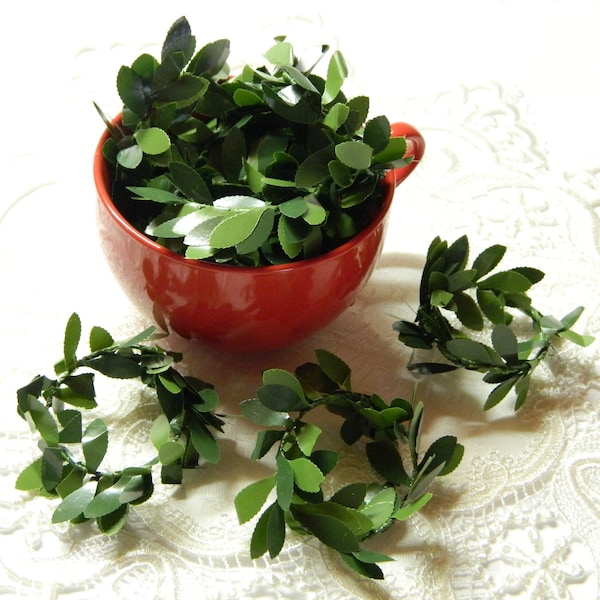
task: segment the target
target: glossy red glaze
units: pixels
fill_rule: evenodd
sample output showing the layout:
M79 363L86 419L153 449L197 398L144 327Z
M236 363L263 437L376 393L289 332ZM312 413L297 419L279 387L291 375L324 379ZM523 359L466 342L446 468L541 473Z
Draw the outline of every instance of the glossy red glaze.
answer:
M397 122L392 127L393 136L406 136L409 144L407 154L415 154L415 160L409 166L389 172L384 181L385 199L381 211L370 225L347 243L322 256L289 264L263 267L239 267L213 264L209 262L187 259L168 250L139 232L118 212L110 196L109 173L102 155L102 146L108 135L103 135L96 149L93 168L98 197L97 214L101 244L107 260L117 280L134 305L144 314L152 318L163 328L191 341L204 342L219 349L231 352L259 352L271 350L299 341L328 324L352 304L369 277L382 248L387 218L396 186L410 174L422 157L425 146L423 137L413 126Z

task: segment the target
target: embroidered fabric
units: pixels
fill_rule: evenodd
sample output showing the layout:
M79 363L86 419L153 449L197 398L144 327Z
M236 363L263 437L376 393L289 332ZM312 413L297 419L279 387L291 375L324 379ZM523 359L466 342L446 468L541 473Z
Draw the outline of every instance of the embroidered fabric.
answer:
M375 582L356 576L322 544L290 533L279 558L250 560L249 543L254 522L239 526L233 507L233 496L250 481L269 474L273 462L249 460L256 429L241 419L228 419L220 466L203 466L187 474L183 486L158 486L151 500L133 509L127 526L113 538L101 535L93 525L50 524L56 501L14 490L15 477L36 456L35 440L15 411L15 391L39 372L49 372L61 353L63 326L72 310L80 314L85 328L100 324L121 338L149 325L128 303L105 264L96 238L91 156L102 127L86 103L95 98L109 111L119 107L112 88L117 68L163 37L165 28L176 16L162 9L142 40L138 31L128 39L122 20L111 30L94 30L88 22L71 43L47 50L57 60L54 83L64 104L57 108L62 124L34 119L31 127L46 127L33 149L29 140L17 140L4 159L6 188L0 203L0 268L3 284L0 461L0 597L64 599L308 599L590 599L600 597L600 428L599 343L584 349L565 343L537 370L528 401L516 415L508 400L485 414L480 408L489 390L477 374L456 372L420 380L417 395L426 405L424 443L445 434L456 435L466 448L461 467L433 485L434 499L407 522L395 525L366 545L396 559L382 564L385 580ZM354 37L357 25L348 17L347 28L334 28L331 7L320 7L319 12L258 22L256 29L266 41L286 27L303 40L332 40L350 58L352 86L375 99L374 108L396 120L407 120L420 128L427 142L426 159L397 190L383 255L357 302L326 329L283 351L253 356L227 355L171 337L165 343L186 355L181 369L215 383L224 413L236 414L238 402L255 394L263 368L290 368L312 359L316 348L329 348L351 365L355 389L376 392L386 398L410 395L415 382L405 368L412 353L397 341L391 326L396 317L410 318L417 303L418 284L427 246L436 234L450 241L468 233L474 255L495 242L509 247L502 264L535 266L548 274L532 291L535 305L560 317L579 305L587 307L576 330L600 337L600 178L595 141L575 132L577 160L563 160L556 132L547 127L550 109L539 101L545 88L521 77L483 78L475 60L469 83L456 68L435 83L407 68L414 89L386 86L358 73L369 67L375 31L365 34L365 46ZM155 398L137 384L102 381L100 414L112 425L110 462L137 462L148 450L147 431L156 412ZM372 479L360 446L347 448L337 438L336 417L325 415L323 423L328 447L339 449L342 459L331 485ZM548 33L569 7L579 16L594 3L548 2ZM256 42L244 27L242 14L223 35ZM440 49L467 27L446 35L436 18ZM523 11L511 2L496 1L494 10ZM202 27L197 12L187 15L194 29ZM563 96L543 98L559 108ZM413 18L425 20L424 9L414 9ZM40 40L51 40L40 24ZM424 69L437 61L423 57ZM365 29L377 21L366 15ZM395 52L407 55L401 42ZM132 17L133 9L118 7Z

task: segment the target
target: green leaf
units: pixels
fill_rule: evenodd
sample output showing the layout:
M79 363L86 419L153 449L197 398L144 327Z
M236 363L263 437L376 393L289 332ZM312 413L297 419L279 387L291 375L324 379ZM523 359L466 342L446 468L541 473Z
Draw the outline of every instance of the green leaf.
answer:
M489 410L498 404L502 400L503 400L513 387L518 379L518 377L512 377L496 386L488 396L483 408L485 411Z
M81 336L81 321L79 317L76 313L72 313L67 322L65 331L63 347L64 349L64 364L67 369L71 369L75 364L77 360L77 350Z
M294 472L291 464L282 452L278 452L276 459L277 469L276 477L277 493L277 503L284 511L288 511L291 504L294 492Z
M513 331L507 325L496 325L492 332L492 343L494 348L506 361L510 365L518 364L519 356L518 341Z
M295 518L324 544L340 552L347 553L355 552L359 550L359 544L356 536L348 526L338 519L328 515L310 513L304 505L299 506L294 506L292 511Z
M332 147L329 145L309 155L299 166L296 172L294 181L295 187L308 189L326 180L329 176L329 171L328 164L334 157L334 152Z
M161 464L168 465L177 461L184 455L185 447L177 441L167 441L158 448L158 454Z
M41 469L41 478L44 489L49 492L53 491L61 480L63 475L64 462L61 449L59 448L47 447L43 449Z
M263 56L272 64L278 66L289 66L293 65L294 61L293 47L289 42L281 41L268 50Z
M359 574L369 578L378 580L385 579L382 570L374 562L362 560L359 557L361 556L361 552L355 552L353 553L338 553L347 566Z
M262 430L258 433L254 449L250 460L258 460L264 456L272 447L273 445L281 440L285 434L285 430L267 430ZM282 413L274 413L278 415Z
M505 363L499 355L491 348L483 344L467 338L456 338L448 341L446 345L449 351L460 359L478 365L505 367Z
M256 481L243 488L236 496L234 500L234 504L239 523L242 524L253 518L259 511L266 501L269 494L275 485L276 478L275 474L267 478Z
M386 487L373 496L360 511L372 521L372 528L376 531L388 525L393 514L398 499L394 487Z
M410 480L403 465L402 460L397 450L392 443L380 441L370 442L366 445L366 450L368 459L373 468L385 479L394 485L408 485Z
M76 410L64 410L57 413L57 417L63 429L59 432L59 443L80 443L82 438L82 416L80 412Z
M586 335L582 335L570 330L558 332L559 336L572 342L582 347L586 347L592 344L595 340L594 336Z
M123 504L116 509L116 510L109 514L101 516L96 520L99 530L106 535L113 535L119 531L123 527L126 522L129 508L129 504Z
M256 524L251 537L250 548L250 555L252 559L256 559L265 554L268 549L268 543L267 539L268 533L268 525L271 513L272 513L276 503L272 503L261 515Z
M528 290L532 284L528 278L515 270L510 270L497 273L488 277L487 279L479 282L479 287L483 289L491 289L498 290L509 293L521 293Z
M144 157L142 149L136 144L122 149L117 154L116 161L117 159L118 164L127 169L131 169L132 170L138 167L141 163Z
M226 39L220 39L205 45L196 55L190 63L189 70L196 75L201 75L211 77L218 75L226 66L226 62L230 52L230 40Z
M139 146L145 154L154 155L161 154L169 150L171 143L168 134L162 129L155 127L150 127L145 129L141 129L135 132L134 136Z
M483 318L480 310L476 303L471 296L465 293L460 292L453 295L453 300L456 306L456 315L463 325L473 330L480 331L483 329Z
M127 357L115 354L104 354L84 361L85 365L99 372L108 377L120 379L128 379L140 377L142 373L142 369L136 361Z
M213 204L212 196L205 180L197 171L185 163L176 161L171 161L168 166L171 178L175 186L186 196L193 201L202 204Z
M357 509L363 504L367 490L367 484L357 482L349 484L337 491L330 499L331 502L335 502L344 506Z
M266 407L258 398L254 398L243 401L240 405L240 410L244 417L257 424L262 426L269 427L273 426L277 427L281 427L285 426L288 417L287 413L273 410Z
M433 496L431 492L426 493L417 500L409 504L405 504L392 515L394 519L403 521L408 519L411 516L420 510L430 501Z
M322 432L322 430L318 427L309 423L304 423L296 436L296 440L300 449L305 456L310 456L314 448L316 442Z
M190 424L190 432L192 443L197 452L206 460L215 465L220 459L220 450L218 444L213 436L206 426L201 422L195 418L193 426Z
M209 237L209 243L212 247L219 248L233 247L241 243L249 237L257 226L260 219L266 208L263 207L259 208L253 208L246 211L236 213L224 219L216 225Z
M152 443L157 450L169 441L171 429L168 419L164 414L160 414L155 420L150 430L149 436Z
M30 396L28 412L35 427L46 444L53 446L58 444L59 438L58 426L52 415L45 405L36 398Z
M426 452L418 468L422 468L426 465L424 473L428 473L434 471L438 466L443 465L443 467L438 473L439 476L447 475L455 469L461 461L464 451L463 445L457 443L456 436L443 436L433 442Z
M132 69L126 66L122 66L118 71L116 83L118 93L124 105L139 117L143 117L147 111L149 98L147 92L147 86L141 77Z
M106 425L102 419L97 418L88 425L85 430L82 437L82 448L87 468L91 472L95 472L101 463L106 453L108 445L108 431Z
M98 326L91 327L89 339L90 350L94 352L111 347L114 343L114 340L108 331Z
M340 51L335 51L332 56L329 63L327 73L325 87L322 98L323 105L329 104L331 102L336 98L340 91L344 81L348 75L348 69L343 56Z
M496 294L492 290L477 289L477 300L480 308L486 317L495 325L505 323L505 317L504 306Z
M157 188L150 187L128 186L127 189L137 196L139 199L150 200L162 204L181 204L185 202L185 198L178 195L173 192Z
M297 486L302 490L308 492L316 492L320 491L320 487L324 479L324 475L320 470L313 462L306 458L298 458L288 461L292 469L294 476L294 480Z
M473 262L473 267L477 272L477 279L479 279L493 270L499 263L503 257L506 251L506 247L501 245L493 245L481 252Z
M83 514L87 506L94 497L94 489L90 486L85 486L79 488L64 498L55 510L52 516L52 523L59 523L72 520Z
M22 491L26 491L39 490L42 486L42 479L41 475L42 463L42 458L38 458L21 472L16 479L15 485L15 489Z
M303 410L309 407L303 396L299 396L296 390L284 384L270 384L263 386L257 390L257 395L261 403L271 410L282 412L287 412Z
M363 137L363 141L367 144L372 147L374 153L376 154L384 150L387 146L390 139L391 132L389 120L384 116L378 116L368 121L365 125Z
M350 109L347 104L340 103L336 103L327 113L323 120L323 125L330 128L332 131L336 132L347 119L350 113Z
M131 478L129 477L121 477L116 483L97 494L86 506L84 510L84 516L87 518L96 518L111 514L119 509L124 504L120 498L123 491Z
M344 164L351 168L358 170L364 170L370 168L373 152L371 147L363 142L359 141L345 141L336 145L334 150L337 158Z
M283 546L285 539L285 521L283 509L277 504L273 504L268 518L267 531L267 547L270 557L273 558L279 554Z
M179 109L190 105L198 101L208 89L209 81L191 74L181 74L176 79L157 89L154 95L154 100L161 103L174 103Z
M317 359L319 365L327 377L337 384L341 387L350 390L350 382L351 370L345 362L330 351L323 349L317 349L315 352Z

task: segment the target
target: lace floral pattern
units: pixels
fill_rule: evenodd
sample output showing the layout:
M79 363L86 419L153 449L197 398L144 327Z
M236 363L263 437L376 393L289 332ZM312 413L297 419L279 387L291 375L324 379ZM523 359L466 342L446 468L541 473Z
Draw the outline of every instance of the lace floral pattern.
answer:
M383 565L386 580L373 583L354 576L324 546L291 533L278 559L251 561L248 543L253 524L237 525L232 498L250 479L267 474L269 465L248 462L256 430L239 420L227 426L221 467L202 467L189 474L182 487L158 486L151 501L136 508L123 532L111 538L100 535L92 524L74 527L49 523L56 501L14 491L15 476L33 459L35 449L23 423L14 413L14 391L35 374L27 369L44 370L59 353L63 324L71 310L78 310L86 326L98 324L125 336L147 325L133 310L108 273L95 238L93 208L80 197L93 198L93 188L85 171L77 188L52 166L55 159L48 147L34 155L13 157L12 172L23 173L0 211L2 280L16 282L3 300L9 318L4 323L3 365L12 365L0 374L3 426L0 437L0 596L77 600L102 598L311 599L585 599L598 597L600 586L600 430L598 344L585 349L566 344L538 370L528 402L515 417L508 402L485 414L480 409L488 389L474 373L454 373L419 382L419 397L426 403L426 437L455 433L467 450L461 468L434 485L435 499L408 522L393 527L368 545L397 559ZM493 243L508 245L506 264L536 266L548 274L534 289L535 305L565 314L579 303L587 307L577 329L600 337L600 278L591 276L600 266L600 169L563 173L549 167L543 146L528 124L527 106L520 90L487 81L475 86L455 86L440 93L405 99L402 112L423 131L428 147L424 162L398 190L383 257L357 302L325 330L275 356L229 357L176 339L167 341L186 355L184 368L215 383L223 400L224 412L235 413L238 401L253 394L261 369L276 366L290 369L311 358L314 348L327 347L341 356L353 368L355 387L391 396L409 394L414 383L404 368L411 354L394 339L391 315L405 318L416 304L418 281L427 245L435 234L451 240L468 233L474 253ZM144 452L153 398L137 386L108 387L102 409L119 427L111 439L117 460L134 459ZM72 104L94 91L90 81L80 74L109 55L120 60L124 50L120 45L108 52L85 49L75 60ZM359 448L342 449L342 461L337 474L338 482L371 478ZM38 214L28 235L48 251L40 254L35 243L23 248L18 226L30 210ZM81 281L66 303L58 272L78 273ZM78 227L63 223L50 230L51 204L69 212ZM332 416L330 445L337 444ZM300 33L314 21L296 23Z

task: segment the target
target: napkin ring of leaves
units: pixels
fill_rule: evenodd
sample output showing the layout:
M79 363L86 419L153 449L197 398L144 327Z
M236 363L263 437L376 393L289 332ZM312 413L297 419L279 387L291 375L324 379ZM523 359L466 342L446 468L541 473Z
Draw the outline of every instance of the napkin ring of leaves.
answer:
M429 487L437 477L450 473L461 461L464 449L454 436L445 436L435 440L424 453L420 453L419 442L424 405L398 397L387 403L378 395L353 392L351 387L349 367L339 358L326 350L316 350L317 363L307 363L297 368L294 373L280 369L269 369L262 374L263 386L258 389L256 397L242 402L240 411L250 420L265 428L258 433L252 459L259 460L274 448L276 471L270 476L252 483L240 491L234 500L239 522L248 522L258 514L275 490L275 495L257 519L250 542L251 557L255 559L267 553L273 558L279 554L285 542L287 530L314 537L335 551L350 568L369 578L382 579L383 573L377 562L393 560L386 555L360 547L362 541L388 528L396 521L403 521L424 506L432 497ZM322 430L304 417L319 406L342 418L340 434L346 444L351 445L366 437L366 458L380 480L371 482L351 482L326 498L323 486L326 477L336 466L338 454L331 450L316 447Z
M81 320L75 312L67 322L64 340L64 356L55 366L55 377L39 375L17 392L18 412L39 435L40 456L20 473L16 482L17 490L36 491L48 496L62 498L52 516L52 523L69 522L78 523L94 519L102 533L113 534L126 523L130 505L144 503L152 496L154 489L152 466L161 463L161 483L181 483L183 468L194 468L202 459L215 464L221 453L212 431L221 431L225 421L212 412L220 399L211 385L196 378L182 375L172 365L182 359L180 354L164 350L151 342L159 337L152 327L129 339L117 343L103 327L92 327L89 337L90 353L82 357L76 356L81 336ZM85 424L84 411L97 407L94 372L116 379L137 379L156 392L161 411L151 427L150 438L158 454L143 464L114 470L100 468L108 451L109 433L106 421L96 417Z
M560 319L542 313L533 306L528 290L546 275L541 271L530 267L518 267L507 270L493 272L505 254L506 247L501 245L490 246L479 254L468 269L469 243L467 236L462 236L451 244L436 237L429 246L421 279L419 292L420 304L414 322L399 320L393 324L400 341L416 350L438 349L445 362L412 362L407 368L417 374L435 374L463 368L484 373L483 381L495 385L482 408L487 411L501 402L513 389L516 396L514 408L518 410L523 405L528 393L531 377L536 368L561 338L586 347L594 341L594 337L575 333L572 328L585 308L579 306ZM530 320L530 335L518 340L516 314ZM491 345L475 339L468 331L481 332L491 324ZM456 327L456 320L462 327Z

